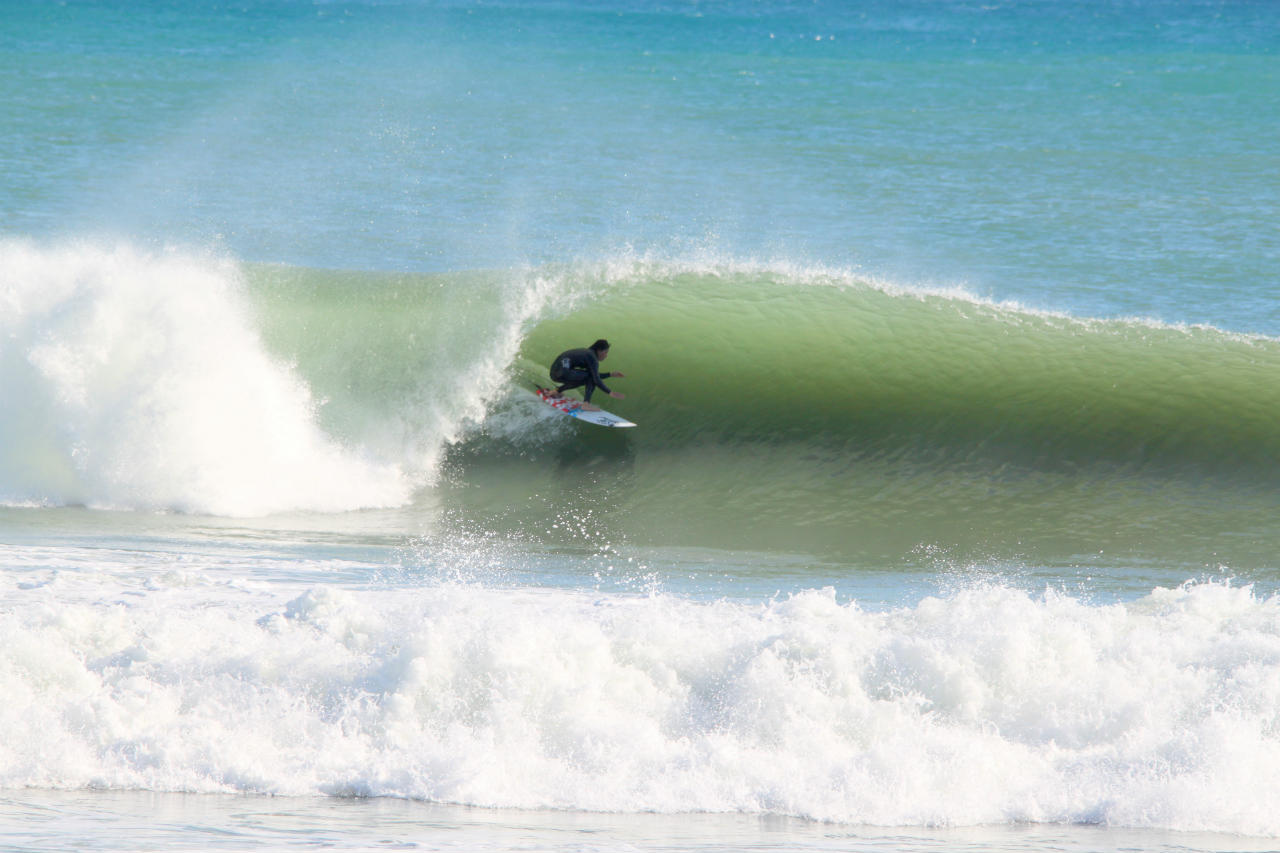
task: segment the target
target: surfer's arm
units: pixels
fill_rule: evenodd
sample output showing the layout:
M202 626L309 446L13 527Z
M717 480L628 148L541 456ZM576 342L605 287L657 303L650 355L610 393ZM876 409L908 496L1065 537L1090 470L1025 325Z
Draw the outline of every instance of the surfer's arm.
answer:
M625 399L625 395L619 392L615 392L606 386L603 382L597 381L597 385L609 396L616 399ZM613 373L605 372L597 374L599 378L614 376L621 378L624 375L620 372Z
M599 363L594 357L589 360L589 372L591 373L594 384L607 394L612 395L613 391L602 381L603 377L612 375L609 373L600 374L598 367Z

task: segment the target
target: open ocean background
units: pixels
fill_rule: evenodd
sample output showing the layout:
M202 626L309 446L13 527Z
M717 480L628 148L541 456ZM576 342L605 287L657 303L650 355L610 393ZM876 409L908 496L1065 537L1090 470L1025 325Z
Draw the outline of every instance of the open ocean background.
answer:
M872 2L396 2L0 1L0 850L284 849L635 850L1275 850L1280 826L1280 7L1246 0L876 0ZM595 429L550 412L527 393L558 351L608 337L630 431Z

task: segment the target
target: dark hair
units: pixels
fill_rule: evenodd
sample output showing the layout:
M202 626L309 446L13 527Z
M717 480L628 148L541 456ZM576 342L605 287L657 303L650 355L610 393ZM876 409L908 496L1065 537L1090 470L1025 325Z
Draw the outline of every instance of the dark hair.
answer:
M608 341L604 339L598 339L588 348L597 353L609 350L610 349L610 345Z

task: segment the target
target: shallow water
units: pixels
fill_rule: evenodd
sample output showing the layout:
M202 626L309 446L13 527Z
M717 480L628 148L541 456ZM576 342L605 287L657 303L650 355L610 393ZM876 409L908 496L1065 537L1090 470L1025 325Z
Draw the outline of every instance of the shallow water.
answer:
M1271 850L1270 842L1229 835L1110 829L1086 826L992 826L945 829L852 828L787 818L740 815L694 815L675 818L661 815L499 810L382 799L285 798L93 791L67 792L45 791L4 799L0 830L6 840L0 849L30 851L74 848L82 850L288 850L292 849L610 851L645 850L692 851L782 850L928 853L939 850L980 850L1007 853L1036 850L1093 851L1147 850L1162 853L1240 853Z

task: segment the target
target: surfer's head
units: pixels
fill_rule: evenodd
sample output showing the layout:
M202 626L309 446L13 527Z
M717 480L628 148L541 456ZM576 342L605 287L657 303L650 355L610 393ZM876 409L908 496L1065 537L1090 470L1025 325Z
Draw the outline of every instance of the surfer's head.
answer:
M598 339L588 348L596 354L597 358L603 358L610 348L609 342L604 339Z

